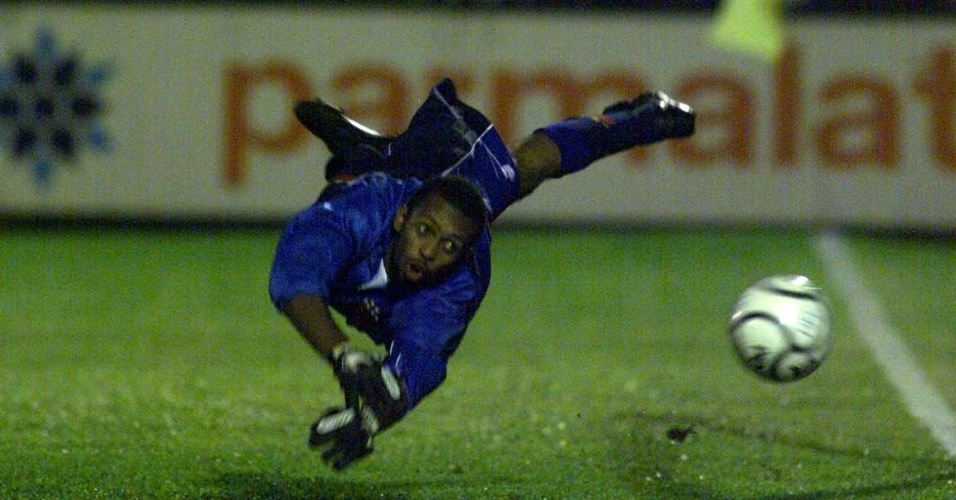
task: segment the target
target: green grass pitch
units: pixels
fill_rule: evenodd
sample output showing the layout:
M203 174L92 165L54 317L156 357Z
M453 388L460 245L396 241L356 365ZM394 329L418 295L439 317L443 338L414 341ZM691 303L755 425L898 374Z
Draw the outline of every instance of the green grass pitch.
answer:
M377 452L343 474L332 472L306 445L308 424L327 406L340 401L330 372L270 305L265 285L278 230L127 231L0 229L0 498L470 498L537 499L550 498L729 499L956 498L956 464L905 406L847 319L844 297L831 296L836 316L836 346L830 360L810 378L787 386L763 382L745 371L733 356L724 330L729 309L740 290L768 274L800 272L827 287L827 276L813 245L814 234L800 231L664 231L503 230L496 233L492 289L451 364L449 379L406 420L376 439ZM956 408L956 315L956 248L951 241L848 236L856 261L932 382Z

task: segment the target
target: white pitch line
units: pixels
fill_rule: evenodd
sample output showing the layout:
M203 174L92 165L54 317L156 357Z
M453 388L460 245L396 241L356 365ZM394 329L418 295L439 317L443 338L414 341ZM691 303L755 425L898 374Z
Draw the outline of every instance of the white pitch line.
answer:
M886 316L881 304L866 286L852 259L845 242L838 234L828 232L820 235L817 240L817 249L825 264L833 284L842 288L856 332L860 335L870 348L875 359L902 397L910 413L929 429L932 435L952 457L956 457L956 417L939 392L928 379Z

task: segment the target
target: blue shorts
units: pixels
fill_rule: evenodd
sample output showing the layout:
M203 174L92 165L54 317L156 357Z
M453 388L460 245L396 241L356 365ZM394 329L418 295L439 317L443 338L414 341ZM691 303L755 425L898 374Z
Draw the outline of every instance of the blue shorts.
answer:
M389 147L385 160L385 170L394 176L424 179L441 175L460 175L473 181L484 196L489 210L490 220L497 218L504 210L518 199L519 185L515 161L508 148L494 127L483 114L459 100L451 80L446 79L432 88L427 99L415 113L406 131L398 135Z

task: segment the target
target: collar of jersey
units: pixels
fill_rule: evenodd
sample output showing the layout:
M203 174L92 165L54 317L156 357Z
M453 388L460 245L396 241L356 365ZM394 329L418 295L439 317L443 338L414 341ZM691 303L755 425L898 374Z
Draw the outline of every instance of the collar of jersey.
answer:
M385 288L388 283L388 275L385 266L384 258L380 262L378 270L372 279L360 286L358 290L364 290Z

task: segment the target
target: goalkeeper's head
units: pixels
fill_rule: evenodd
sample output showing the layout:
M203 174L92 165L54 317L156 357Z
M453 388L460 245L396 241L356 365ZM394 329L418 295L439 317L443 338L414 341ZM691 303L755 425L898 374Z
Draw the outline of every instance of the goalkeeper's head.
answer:
M471 255L471 249L488 223L488 216L485 201L477 187L471 181L459 176L446 176L429 179L400 207L393 220L393 226L396 233L387 252L386 269L390 278L400 285L427 286L443 281Z

